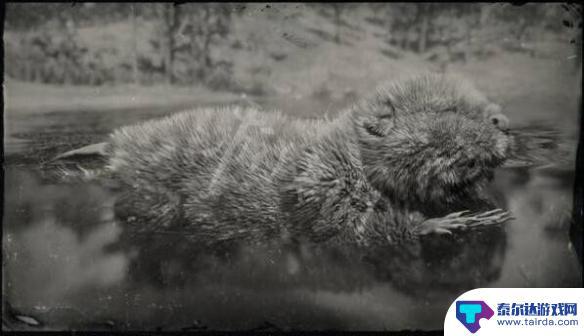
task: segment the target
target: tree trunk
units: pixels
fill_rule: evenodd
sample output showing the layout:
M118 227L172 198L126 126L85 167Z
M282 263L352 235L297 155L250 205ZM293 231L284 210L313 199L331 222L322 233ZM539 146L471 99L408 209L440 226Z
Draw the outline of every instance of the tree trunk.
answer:
M163 57L163 66L165 73L166 80L168 84L172 84L174 82L173 69L173 43L172 30L174 15L174 4L160 4L161 8L161 18L162 28L161 41L160 45L162 49Z
M440 65L440 72L445 73L448 69L449 64L452 60L452 47L454 42L453 39L452 35L452 31L450 28L446 27L444 31L444 37L446 49L446 53L443 58ZM452 11L448 14L453 15Z
M205 73L209 73L213 64L212 65L212 60L210 54L210 47L212 35L209 30L209 22L211 18L211 9L209 6L205 6L205 15L204 19L205 25L203 33L204 42L203 44L202 53L204 64L203 63Z
M419 7L420 11L419 12L421 22L420 29L420 34L418 40L418 53L424 53L426 49L427 39L429 20L429 4L420 4Z
M197 21L198 17L198 13L196 8L191 8L191 13L190 17L191 23L190 50L191 58L192 60L190 64L191 68L191 79L200 76L198 72L201 64L197 61L200 57L200 50L198 46L198 42L199 24Z
M341 9L340 4L332 4L334 12L335 31L335 35L334 38L335 43L340 44L341 42L340 30L341 28Z
M486 27L491 11L493 7L493 4L488 4L482 3L484 4L480 4L480 11L479 28L483 28Z
M132 58L131 62L132 68L132 76L134 85L139 83L138 64L137 41L137 26L136 17L135 4L131 4L131 12L132 34Z
M387 31L387 40L390 44L394 44L396 43L391 43L395 41L395 39L393 29L394 23L392 19L392 13L389 6L385 9L385 17L384 19Z

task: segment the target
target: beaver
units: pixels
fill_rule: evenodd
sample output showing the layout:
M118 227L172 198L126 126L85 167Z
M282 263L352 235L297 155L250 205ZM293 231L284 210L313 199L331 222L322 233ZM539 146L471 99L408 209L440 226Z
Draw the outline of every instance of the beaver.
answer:
M321 243L334 241L352 243L362 246L394 244L432 233L448 233L454 229L501 223L511 218L508 212L495 208L485 189L495 169L505 161L512 141L507 133L508 121L497 105L488 101L480 92L458 78L431 74L383 86L378 92L341 112L335 120L294 120L276 111L268 112L249 107L233 106L197 109L115 130L103 147L107 162L103 175L115 180L122 191L115 209L134 231L174 233L190 237L203 244L242 241L257 242L289 237Z

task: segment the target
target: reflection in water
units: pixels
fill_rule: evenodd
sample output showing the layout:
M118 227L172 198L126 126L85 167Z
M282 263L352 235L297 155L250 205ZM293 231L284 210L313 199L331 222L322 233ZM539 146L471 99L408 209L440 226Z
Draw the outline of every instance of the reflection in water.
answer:
M405 245L381 251L355 251L342 247L324 249L312 246L284 246L242 247L221 251L205 251L177 234L133 235L116 222L113 211L115 196L96 185L86 184L72 185L48 184L35 172L22 170L23 161L14 161L5 169L5 204L3 246L4 286L3 293L15 310L39 319L41 328L106 330L117 329L262 329L357 329L361 330L400 329L441 329L447 307L461 292L480 286L503 287L573 287L581 285L580 271L568 239L566 224L571 206L571 176L529 175L525 172L508 170L498 172L495 181L501 204L510 209L517 219L500 228L493 228L441 237L428 237L418 244ZM34 124L27 137L33 142L29 149L44 155L21 154L38 161L53 154L42 151L64 130L57 127L42 129L53 134L36 141ZM108 129L133 121L106 118L96 123ZM86 137L66 144L71 148L86 144ZM72 121L60 120L66 129L82 127ZM136 114L133 118L147 118Z
M88 285L100 286L115 283L123 278L127 267L127 259L121 254L105 254L102 250L105 245L116 240L122 230L114 222L108 195L95 186L74 187L52 186L40 186L33 175L19 173L7 168L6 175L6 199L3 241L6 283L6 290L16 298L13 304L20 300L29 304L46 303L58 303L64 295Z
M568 234L571 217L573 173L553 174L549 172L533 173L528 181L524 183L518 182L517 175L525 173L520 171L504 171L496 177L500 185L505 186L508 208L518 218L508 228L509 236L508 255L503 266L501 278L490 286L495 287L578 287L582 285L581 271L572 245Z
M40 184L33 174L26 174L9 168L6 172L6 209L4 233L5 293L13 306L40 319L47 328L111 329L252 328L339 329L367 329L440 328L444 312L455 297L469 288L491 285L502 287L525 286L577 286L580 280L575 259L568 249L566 235L549 235L545 220L539 222L532 217L543 218L538 207L530 204L536 197L544 197L543 203L556 202L541 209L559 209L558 195L567 195L566 190L555 190L547 185L537 196L525 188L542 186L534 177L525 185L510 186L509 203L518 219L505 228L427 239L420 244L366 253L341 249L270 246L260 248L242 247L235 251L202 251L179 236L135 236L123 231L112 218L113 196L94 185L61 186ZM534 250L541 250L534 259Z
M375 264L378 273L381 278L387 278L399 290L418 297L451 297L456 294L474 288L482 287L499 278L506 250L506 236L504 228L494 227L468 232L461 232L455 233L451 236L437 236L423 237L421 243L395 247L386 252L387 256Z

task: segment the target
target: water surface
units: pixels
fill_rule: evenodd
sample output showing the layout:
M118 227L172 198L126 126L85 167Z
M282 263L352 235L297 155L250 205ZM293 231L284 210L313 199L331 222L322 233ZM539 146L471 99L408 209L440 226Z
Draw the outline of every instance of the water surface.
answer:
M348 251L322 250L307 248L292 250L277 246L257 248L247 247L234 254L203 253L176 235L159 234L150 236L126 234L111 209L115 196L97 184L63 185L47 179L48 160L58 153L102 140L116 127L175 112L177 108L133 110L62 112L25 115L6 114L5 127L5 197L3 225L3 294L14 309L38 319L45 329L116 329L145 330L252 329L256 330L325 329L378 330L441 329L448 305L462 292L478 287L579 287L582 283L579 266L567 235L571 210L573 173L553 174L532 174L519 170L499 170L493 185L503 202L517 218L500 228L425 240L421 245L408 245L370 255L365 259Z

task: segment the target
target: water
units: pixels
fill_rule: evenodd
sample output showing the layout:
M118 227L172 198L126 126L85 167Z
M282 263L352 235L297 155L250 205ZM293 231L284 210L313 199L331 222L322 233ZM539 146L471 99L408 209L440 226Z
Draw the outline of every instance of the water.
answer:
M40 321L44 330L87 329L174 330L235 329L273 330L308 329L396 330L407 329L441 329L448 305L462 292L477 287L579 287L582 283L579 266L568 237L569 218L571 209L573 173L529 175L519 170L497 171L494 187L516 218L503 228L431 239L394 249L371 253L365 258L351 251L322 250L306 247L293 251L280 246L244 248L235 254L204 253L174 235L140 236L126 234L114 217L111 207L115 196L98 185L59 185L46 180L40 167L56 154L101 140L116 127L171 113L176 109L163 109L114 111L58 112L25 116L7 115L6 124L5 211L3 221L3 293L13 308Z

